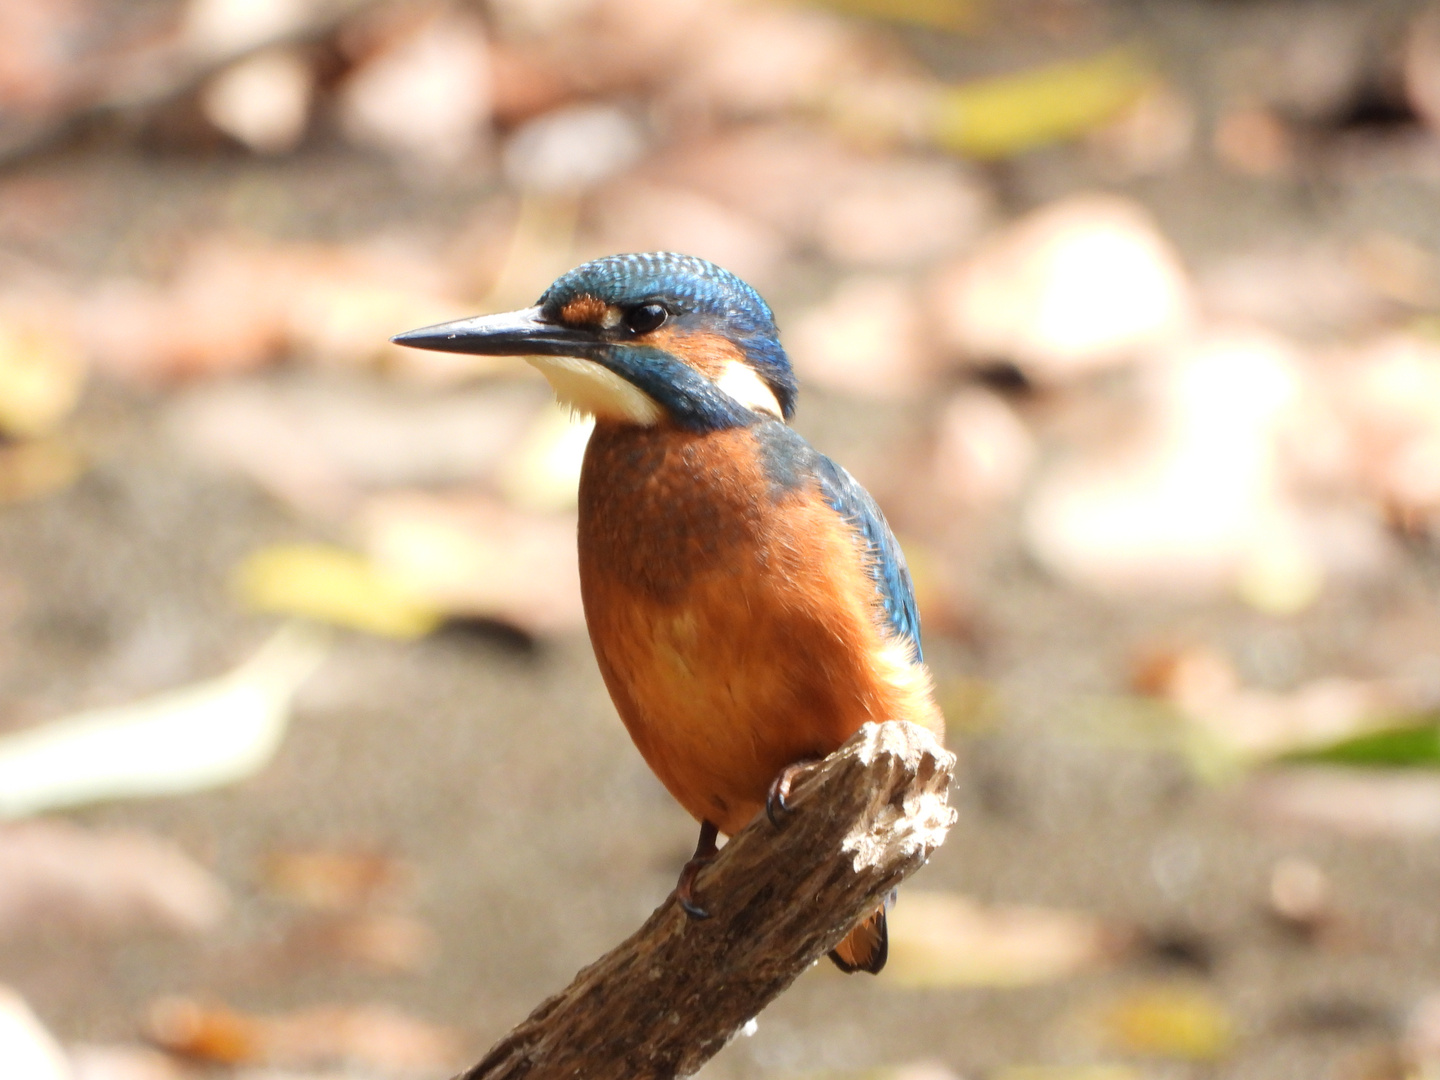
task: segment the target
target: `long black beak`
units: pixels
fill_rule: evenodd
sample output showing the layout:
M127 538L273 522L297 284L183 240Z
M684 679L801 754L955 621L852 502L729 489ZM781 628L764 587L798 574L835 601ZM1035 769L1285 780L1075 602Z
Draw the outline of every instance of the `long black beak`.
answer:
M482 316L421 328L397 335L390 340L397 344L430 350L483 355L550 355L588 358L609 346L590 331L542 321L539 306L511 312Z

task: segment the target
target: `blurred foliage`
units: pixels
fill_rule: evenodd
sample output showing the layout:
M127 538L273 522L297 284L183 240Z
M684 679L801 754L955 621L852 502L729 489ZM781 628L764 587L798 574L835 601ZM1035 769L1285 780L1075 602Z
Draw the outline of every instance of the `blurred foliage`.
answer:
M964 85L949 86L937 94L932 131L937 146L981 159L1003 158L1076 137L1101 125L1137 100L1155 78L1154 70L1137 49L1123 46L1091 57Z
M1356 736L1326 746L1285 755L1282 760L1289 763L1331 764L1380 767L1440 766L1440 725L1435 717L1426 717L1388 729Z

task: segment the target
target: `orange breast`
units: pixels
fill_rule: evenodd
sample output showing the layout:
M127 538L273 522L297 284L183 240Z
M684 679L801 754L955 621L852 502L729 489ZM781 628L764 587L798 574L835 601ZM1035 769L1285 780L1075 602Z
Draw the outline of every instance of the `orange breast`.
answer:
M633 740L658 777L689 812L732 835L760 809L771 781L787 763L831 752L867 720L906 719L941 730L927 675L887 633L860 541L814 490L777 491L763 470L752 434L744 429L706 433L600 424L592 437L581 481L580 570L588 624L601 672Z

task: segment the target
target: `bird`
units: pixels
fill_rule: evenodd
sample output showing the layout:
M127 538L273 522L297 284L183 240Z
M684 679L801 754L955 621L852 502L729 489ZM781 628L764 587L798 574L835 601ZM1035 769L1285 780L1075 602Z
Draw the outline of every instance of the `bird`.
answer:
M709 917L694 891L696 873L717 854L717 835L733 836L762 812L779 826L790 809L786 801L797 767L832 753L866 722L909 720L943 738L944 723L923 657L913 584L903 553L875 500L847 471L810 445L791 425L798 384L770 307L750 285L710 261L672 251L610 255L583 263L555 280L532 307L424 327L392 338L400 345L458 353L522 356L546 377L561 404L595 419L579 481L577 543L583 606L596 660L611 699L642 757L681 806L700 823L699 841L676 886L677 899L693 918ZM829 956L842 971L880 972L888 952L887 900L837 943Z

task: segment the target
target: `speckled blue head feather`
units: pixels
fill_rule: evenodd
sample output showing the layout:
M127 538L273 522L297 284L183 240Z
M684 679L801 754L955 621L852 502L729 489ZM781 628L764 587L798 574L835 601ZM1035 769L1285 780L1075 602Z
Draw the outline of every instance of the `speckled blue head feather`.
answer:
M704 259L673 252L655 252L611 255L582 264L556 280L538 301L542 310L554 317L571 301L587 296L625 308L658 301L678 315L697 317L741 347L749 363L775 394L785 418L793 416L798 389L791 364L780 342L771 309L752 287L730 272Z

